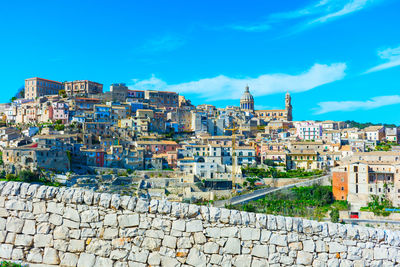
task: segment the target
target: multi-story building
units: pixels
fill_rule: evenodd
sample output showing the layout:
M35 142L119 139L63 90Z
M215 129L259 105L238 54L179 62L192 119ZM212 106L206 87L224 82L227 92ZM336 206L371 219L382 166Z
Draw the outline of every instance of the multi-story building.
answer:
M128 90L127 93L127 98L133 99L141 101L145 98L145 91L139 90Z
M313 121L305 121L303 122L295 122L294 125L296 129L296 135L299 139L304 140L320 140L322 137L322 127L321 123L317 123Z
M176 92L160 91L147 90L143 93L145 93L145 99L148 100L150 105L156 107L175 107L175 108L179 107L179 96Z
M64 84L65 90L68 96L85 96L99 94L103 93L103 85L99 83L86 80L77 80L75 81L65 82Z
M110 85L110 90L112 97L112 101L115 101L122 102L126 100L128 93L128 88L125 83L115 83Z
M38 97L48 95L56 95L60 92L59 91L63 89L63 85L61 82L35 77L34 78L30 78L25 80L25 99L35 99Z
M344 199L350 202L352 209L357 210L361 207L366 206L371 199L372 195L386 198L392 202L395 207L400 206L400 152L392 152L376 151L374 152L354 153L350 160L344 162L341 166L334 169L333 174L333 188L337 189L333 196L337 199ZM347 178L347 187L345 187Z
M400 134L399 128L386 128L385 130L386 140L390 142L398 143L399 142L399 138Z
M370 141L382 141L385 137L385 127L383 126L370 126L366 128L365 127L364 131L366 135L366 139Z

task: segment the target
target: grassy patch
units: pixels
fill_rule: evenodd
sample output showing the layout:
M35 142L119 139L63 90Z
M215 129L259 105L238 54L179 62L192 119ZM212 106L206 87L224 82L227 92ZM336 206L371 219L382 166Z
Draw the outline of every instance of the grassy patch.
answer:
M252 212L271 214L295 217L303 217L313 219L321 220L326 217L329 211L335 210L335 213L340 210L347 210L349 207L347 201L334 201L332 193L332 186L326 186L314 185L307 187L296 187L286 191L267 195L262 199L250 202L242 205L230 206L230 208Z

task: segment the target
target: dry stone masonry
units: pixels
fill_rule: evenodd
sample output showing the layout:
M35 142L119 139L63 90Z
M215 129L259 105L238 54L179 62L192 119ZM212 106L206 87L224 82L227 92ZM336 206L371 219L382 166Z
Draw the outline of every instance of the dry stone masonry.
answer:
M324 223L296 218L258 214L218 208L154 200L150 202L132 197L97 193L81 189L58 188L15 182L0 182L0 259L26 263L30 266L61 266L98 267L169 266L330 266L394 266L400 264L400 234L397 232L347 225Z

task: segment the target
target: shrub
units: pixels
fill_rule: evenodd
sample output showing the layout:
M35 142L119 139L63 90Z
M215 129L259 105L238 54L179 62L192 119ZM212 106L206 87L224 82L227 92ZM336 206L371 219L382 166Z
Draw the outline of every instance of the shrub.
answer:
M9 173L5 176L5 177L7 181L12 181L16 180L16 175Z
M339 221L339 209L335 208L331 210L330 215L331 218L331 222L336 223L340 222Z

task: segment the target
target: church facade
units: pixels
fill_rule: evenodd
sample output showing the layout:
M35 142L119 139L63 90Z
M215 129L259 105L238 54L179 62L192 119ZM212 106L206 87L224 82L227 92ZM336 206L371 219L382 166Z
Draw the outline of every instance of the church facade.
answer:
M293 120L292 114L291 95L287 92L285 96L285 109L271 110L254 110L254 98L251 94L247 85L245 91L242 96L240 102L240 106L241 110L252 113L257 117L261 118L267 121L276 120L289 121Z

